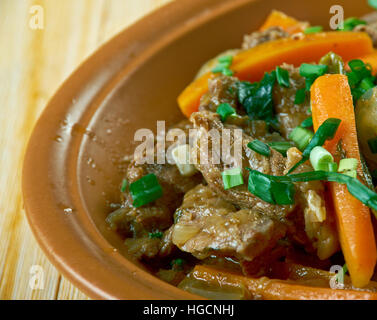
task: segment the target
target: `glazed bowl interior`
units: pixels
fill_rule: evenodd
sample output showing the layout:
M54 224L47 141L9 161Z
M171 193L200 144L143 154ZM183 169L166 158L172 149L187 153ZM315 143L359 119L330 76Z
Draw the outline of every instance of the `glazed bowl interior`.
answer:
M308 1L271 1L180 0L146 18L105 45L74 74L59 91L40 120L31 141L25 163L24 192L29 221L41 245L55 264L76 284L89 295L96 298L194 298L144 272L144 267L127 255L122 239L107 227L105 219L111 210L109 204L119 202L119 188L125 172L123 157L131 154L137 144L134 140L136 129L145 128L156 131L156 120L166 120L166 127L183 118L178 108L176 100L180 92L191 80L202 63L226 49L239 47L244 34L257 29L272 9L281 10L299 19L327 27L329 23L331 1L324 0ZM368 7L359 1L349 0L336 2L343 6L346 16L359 16L369 11ZM43 197L30 191L31 184L47 184L49 191ZM40 217L45 210L60 211L62 217Z

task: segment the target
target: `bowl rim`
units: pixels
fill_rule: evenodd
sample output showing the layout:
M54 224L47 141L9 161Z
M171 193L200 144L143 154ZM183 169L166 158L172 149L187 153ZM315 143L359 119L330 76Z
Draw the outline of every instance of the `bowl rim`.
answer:
M96 299L202 299L202 297L191 294L162 281L138 267L114 250L103 237L89 218L84 205L79 200L80 198L76 172L77 168L78 146L82 139L72 139L58 149L50 137L56 136L58 124L68 112L77 113L78 122L86 122L91 115L86 109L89 99L93 105L100 92L109 92L108 83L136 69L141 59L150 56L185 33L225 13L256 0L182 0L171 2L145 16L134 24L119 33L100 47L79 66L74 73L65 80L46 106L36 124L29 140L25 155L22 174L22 189L27 219L34 235L41 248L55 267L78 288L90 297ZM139 46L122 61L105 62L131 47L141 39L145 46ZM62 214L62 205L58 200L60 196L77 211L74 215ZM89 95L85 101L75 104L74 99L77 93ZM93 70L101 61L104 66L100 77ZM116 266L116 274L109 274L105 269ZM66 150L63 157L57 156L56 150ZM59 183L59 178L66 182L72 179L77 183ZM62 173L56 171L63 167L66 171ZM129 67L123 68L126 60ZM89 84L93 84L93 89L88 88ZM143 57L135 53L139 50ZM78 229L86 231L78 234ZM125 270L120 270L119 266L124 266ZM56 226L51 231L50 226Z

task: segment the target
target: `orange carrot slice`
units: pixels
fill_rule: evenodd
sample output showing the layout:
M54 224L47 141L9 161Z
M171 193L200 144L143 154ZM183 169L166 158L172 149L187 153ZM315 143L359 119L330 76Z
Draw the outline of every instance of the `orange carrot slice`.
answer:
M289 38L268 42L237 54L233 59L231 69L235 72L235 76L242 80L254 81L258 81L263 77L264 73L273 70L277 66L285 62L297 66L304 62L316 62L324 55L331 51L341 56L346 61L372 52L373 48L371 40L367 34L354 32L327 32L321 33L305 35L302 39L295 39ZM208 79L214 76L212 73L207 73L192 82L178 97L178 103L183 114L188 117L198 109L201 96L208 91Z
M265 22L260 29L260 31L263 31L271 27L280 27L287 32L291 34L302 32L307 28L309 24L304 22L301 22L292 17L288 16L284 13L276 10L273 10L268 17Z
M376 246L369 208L363 204L349 193L346 186L332 181L329 185L335 210L337 223L341 246L351 278L352 282L355 287L363 287L368 284L373 274L377 258ZM311 103L314 129L317 130L320 125L328 118L338 118L342 120L339 128L333 140L326 142L324 147L335 156L338 147L338 143L340 143L348 158L354 158L358 159L360 163L360 157L355 120L353 101L347 77L343 75L325 75L317 79L311 87ZM361 163L357 171L361 174Z

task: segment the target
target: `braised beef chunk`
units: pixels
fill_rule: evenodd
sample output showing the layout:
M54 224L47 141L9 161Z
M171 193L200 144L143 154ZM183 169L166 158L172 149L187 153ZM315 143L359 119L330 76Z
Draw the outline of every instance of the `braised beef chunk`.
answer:
M201 99L200 103L199 110L208 110L214 112L216 112L218 106L223 103L229 103L233 108L238 109L237 92L237 85L236 85L239 80L237 78L225 76L220 74L214 78L208 80L208 91ZM238 110L238 112L245 113L241 110Z
M244 50L250 49L258 45L266 42L285 38L289 37L289 33L285 31L280 27L271 27L264 31L257 31L245 36L242 45L242 49L246 49Z
M308 98L301 104L295 104L295 99L297 90L305 88L305 79L299 73L299 69L287 64L283 64L281 68L288 70L290 79L290 87L288 88L280 86L277 82L274 87L273 96L275 110L279 123L279 130L283 137L287 139L291 131L302 123L307 118L310 116L310 102Z
M215 129L220 133L220 137L225 135L224 129L229 129L230 139L230 157L234 156L235 142L235 132L236 126L228 125L224 125L221 121L219 115L208 111L194 113L191 117L191 121L193 122L194 128L198 129L193 148L193 152L198 160L197 168L202 174L208 184L215 192L226 200L238 206L262 211L266 214L270 214L282 217L293 210L295 206L279 206L270 204L263 201L250 193L247 188L248 171L246 168L254 169L267 174L278 175L283 175L285 167L285 161L282 155L274 150L271 150L271 157L266 157L250 149L247 144L255 139L241 132L242 138L242 159L243 175L245 183L240 186L225 190L224 187L221 173L225 170L230 168L232 164L224 163L223 159L217 164L212 161L201 161L206 158L204 157L208 149L208 159L211 159L217 155L212 152L217 149L213 147L213 138L209 135L210 130ZM202 141L208 141L208 147L207 143L201 144Z
M173 243L181 250L191 253L196 257L200 259L206 258L212 255L219 256L226 256L235 257L239 259L252 260L266 250L274 246L277 240L284 236L285 232L285 228L283 224L270 218L262 213L255 210L247 209L238 210L234 205L227 201L222 199L208 186L199 185L192 190L186 193L182 206L178 208L177 221L174 226L172 235Z
M161 255L167 255L172 251L171 232L167 229L173 224L173 215L176 208L181 204L184 193L203 181L200 173L193 176L187 177L181 175L176 165L168 164L138 164L136 160L132 160L127 169L126 178L130 184L149 174L154 174L157 178L163 190L163 196L152 203L136 208L132 205L133 201L129 191L123 192L123 200L121 208L113 212L107 217L107 221L111 228L128 237L126 244L133 253L135 257L141 258L142 257L151 258L158 254ZM172 128L171 130L180 129L187 133L191 126L188 121L183 121ZM150 238L150 233L166 231L162 238ZM166 142L165 146L166 150L175 142Z

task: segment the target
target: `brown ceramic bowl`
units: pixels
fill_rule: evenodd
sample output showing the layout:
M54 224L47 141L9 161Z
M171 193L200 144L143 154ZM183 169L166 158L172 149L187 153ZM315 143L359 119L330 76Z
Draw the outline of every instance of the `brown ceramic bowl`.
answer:
M170 124L182 117L176 102L177 96L190 81L202 63L226 49L240 46L243 34L256 29L272 9L279 9L300 19L327 26L330 16L328 11L333 1L269 0L262 1L244 0L178 0L149 15L111 40L83 64L65 83L50 102L37 124L29 143L24 164L23 179L23 191L26 210L30 225L39 243L49 258L66 277L92 298L107 299L184 299L199 298L161 281L145 270L143 266L129 259L120 238L106 227L105 218L110 210L108 204L119 200L119 187L124 171L120 164L123 156L132 152L134 131L142 127L155 129L156 120L166 120ZM346 0L333 3L343 5L346 16L358 16L369 11L365 1Z

